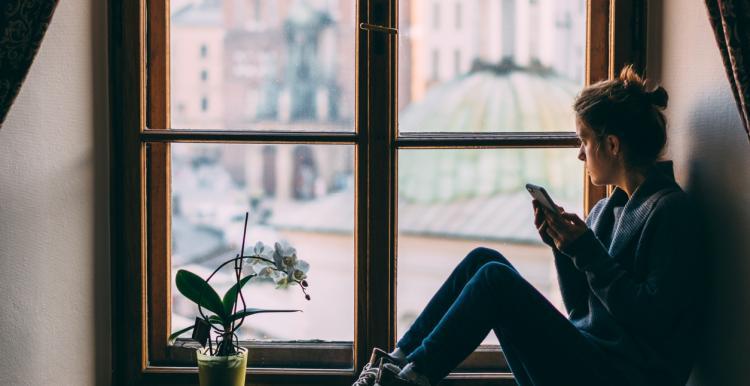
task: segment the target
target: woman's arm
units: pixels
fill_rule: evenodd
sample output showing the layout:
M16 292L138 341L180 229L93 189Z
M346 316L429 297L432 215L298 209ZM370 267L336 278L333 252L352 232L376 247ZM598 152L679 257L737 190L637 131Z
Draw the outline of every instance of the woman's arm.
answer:
M699 235L696 230L695 217L683 194L669 194L660 200L645 224L639 242L640 258L645 258L647 267L645 279L638 280L609 255L607 250L590 230L563 248L563 252L571 257L575 266L585 274L592 291L615 318L624 324L648 334L658 335L667 331L692 304L695 287L699 282L698 277Z
M588 304L589 290L586 275L577 269L573 264L569 256L565 255L557 249L553 247L554 258L562 299L566 310L570 319L576 319L580 316L584 316L588 311Z
M542 206L535 200L532 201L534 209L535 221L535 225L544 243L551 247L553 252L555 265L558 277L558 281L564 305L570 319L575 319L580 315L586 315L588 308L588 303L589 291L586 276L574 266L569 257L561 252L556 246L554 241L547 233L546 229L547 227ZM561 206L559 211L564 212L564 210Z

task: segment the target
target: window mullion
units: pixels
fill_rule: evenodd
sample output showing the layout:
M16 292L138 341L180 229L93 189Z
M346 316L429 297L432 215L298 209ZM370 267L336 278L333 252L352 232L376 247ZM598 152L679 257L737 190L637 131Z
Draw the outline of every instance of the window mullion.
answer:
M365 86L361 93L365 98L360 101L360 113L365 112L360 129L364 139L358 159L361 164L360 187L365 189L359 198L365 201L364 218L357 221L365 243L365 271L363 297L358 299L362 309L357 318L364 337L357 344L357 357L355 367L360 368L367 359L367 355L373 347L390 348L395 340L395 201L396 191L395 166L396 56L396 40L394 35L376 31L360 31L365 47L359 47L365 56L360 58L366 71ZM362 22L389 27L396 25L396 3L391 0L372 0L360 4L366 7L360 9Z

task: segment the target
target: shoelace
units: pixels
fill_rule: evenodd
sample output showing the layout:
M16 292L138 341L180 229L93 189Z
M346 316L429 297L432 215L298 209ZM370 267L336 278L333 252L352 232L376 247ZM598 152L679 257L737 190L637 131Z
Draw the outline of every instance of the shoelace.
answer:
M366 363L359 377L351 386L371 386L377 376L378 371L378 367L370 367L370 363Z

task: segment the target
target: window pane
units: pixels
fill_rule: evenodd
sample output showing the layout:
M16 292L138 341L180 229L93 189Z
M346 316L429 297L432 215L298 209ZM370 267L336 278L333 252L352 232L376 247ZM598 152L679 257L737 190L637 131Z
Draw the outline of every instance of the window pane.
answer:
M348 0L170 0L171 18L170 28L171 126L176 129L353 132L355 81L355 25L356 3Z
M270 279L252 279L243 293L248 307L276 309L302 309L303 313L281 314L257 314L246 319L240 331L239 339L353 341L354 228L354 203L353 188L354 148L348 145L292 145L192 144L174 143L172 149L172 326L174 331L192 324L197 313L197 306L182 296L174 286L174 276L178 269L187 269L205 278L222 262L236 256L240 251L245 211L250 211L245 253L258 241L273 245L275 241L286 240L297 249L298 258L310 263L308 277L311 301L306 301L299 287L277 290ZM234 282L232 268L228 267L212 278L211 283L222 296Z
M586 0L490 1L470 0L455 6L455 23L440 18L440 9L452 5L441 0L414 0L399 3L399 128L401 132L494 132L575 131L574 120L571 106L575 95L584 84Z
M544 186L554 201L565 209L582 215L583 194L582 189L583 163L576 159L577 149L496 149L490 150L399 150L398 224L399 228L397 294L397 322L399 338L404 333L453 269L469 251L477 247L482 246L498 250L518 269L522 276L550 300L559 309L563 311L551 249L542 243L533 223L533 212L530 196L523 186L528 182ZM494 334L490 334L484 344L498 344Z

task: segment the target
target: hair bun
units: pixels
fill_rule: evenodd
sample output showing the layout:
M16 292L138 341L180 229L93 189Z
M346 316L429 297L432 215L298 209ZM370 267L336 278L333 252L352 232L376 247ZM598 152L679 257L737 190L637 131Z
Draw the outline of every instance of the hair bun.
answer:
M652 104L661 108L666 108L668 101L668 95L666 91L663 87L659 86L654 91L648 92L648 96Z

